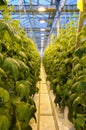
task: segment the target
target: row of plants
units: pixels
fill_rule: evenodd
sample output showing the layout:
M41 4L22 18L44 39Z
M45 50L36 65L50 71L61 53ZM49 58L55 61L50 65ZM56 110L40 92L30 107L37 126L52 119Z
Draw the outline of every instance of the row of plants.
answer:
M39 80L40 68L40 57L36 47L33 41L29 38L27 36L24 30L20 26L19 21L14 20L10 19L8 14L6 14L7 7L5 8L4 6L5 12L3 12L3 14L4 19L2 20L0 20L0 130L30 130L32 129L30 125L30 121L33 117L36 120L35 114L36 110L36 106L34 101L33 99L36 92L38 92L38 88L36 86L37 81Z
M77 49L76 46L76 40L77 32L75 27L74 26L74 22L69 23L66 28L62 28L60 31L60 33L53 42L54 43L50 43L49 47L47 47L44 53L43 62L47 76L47 80L51 81L50 82L50 88L52 89L55 96L55 100L53 101L57 104L58 103L61 109L64 110L65 107L67 106L69 110L68 117L69 120L73 123L74 123L76 130L85 130L86 128L86 27L83 27L81 32L78 34L78 38L80 43L80 45Z

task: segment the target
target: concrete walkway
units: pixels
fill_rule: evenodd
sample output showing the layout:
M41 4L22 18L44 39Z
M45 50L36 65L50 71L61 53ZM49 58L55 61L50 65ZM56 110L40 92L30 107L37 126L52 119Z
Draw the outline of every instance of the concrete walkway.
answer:
M54 99L55 98L52 91L50 89L50 83L48 82L46 82L46 76L43 65L41 65L41 71L40 75L41 81L40 80L37 84L38 89L39 87L39 93L35 95L34 99L37 107L36 118L37 118L37 122L35 124L34 120L31 120L31 122L32 130L75 130L74 126L68 119L67 114L68 116L68 111L66 107L63 114L63 112L61 112L61 110L58 106L57 104L57 107L55 106Z
M39 87L39 93L35 95L35 100L37 108L37 112L36 115L37 119L37 123L33 123L33 121L31 121L32 124L31 125L33 129L34 130L58 130L58 127L56 123L55 124L56 120L55 122L54 112L52 108L51 100L49 94L48 90L45 76L45 72L43 67L41 64L41 71L40 75L41 81L40 80L37 84L38 89Z

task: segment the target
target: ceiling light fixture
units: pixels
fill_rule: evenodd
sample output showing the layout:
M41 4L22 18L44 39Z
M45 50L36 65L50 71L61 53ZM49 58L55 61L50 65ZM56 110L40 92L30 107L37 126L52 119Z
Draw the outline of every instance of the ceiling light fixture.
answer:
M41 12L45 11L45 7L40 7L39 6L38 11Z
M45 23L47 21L44 20L40 20L40 23Z
M41 28L40 31L45 31L45 29L43 28Z

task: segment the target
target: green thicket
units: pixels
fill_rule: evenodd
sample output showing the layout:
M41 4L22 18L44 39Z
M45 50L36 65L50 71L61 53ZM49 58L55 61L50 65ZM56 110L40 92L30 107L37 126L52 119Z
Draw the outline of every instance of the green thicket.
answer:
M0 5L6 5L7 4L7 0L0 0Z
M37 81L39 80L40 66L40 57L35 45L34 44L32 40L28 38L24 30L19 26L18 22L19 21L7 19L9 15L7 15L4 13L6 19L0 20L0 130L30 130L32 129L29 123L32 117L33 118L36 120L35 114L36 110L36 106L34 101L33 99L34 95L38 90L38 88L36 86Z
M86 27L83 27L81 32L78 35L76 32L76 28L72 25L74 25L74 23L70 23L64 30L64 28L60 30L60 33L53 42L54 43L51 43L49 47L47 47L44 53L43 63L47 74L47 80L49 80L51 84L50 83L51 90L52 88L54 95L55 93L55 100L54 100L56 104L58 103L60 107L64 110L65 106L68 106L69 110L68 117L69 120L75 124L76 130L85 130L86 128ZM80 44L80 45L76 50L76 38L77 34Z

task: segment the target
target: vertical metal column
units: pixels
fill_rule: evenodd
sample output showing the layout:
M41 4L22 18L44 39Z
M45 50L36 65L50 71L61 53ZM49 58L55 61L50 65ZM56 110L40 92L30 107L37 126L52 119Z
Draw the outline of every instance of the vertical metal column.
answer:
M60 27L60 17L57 22L57 35L59 35Z

